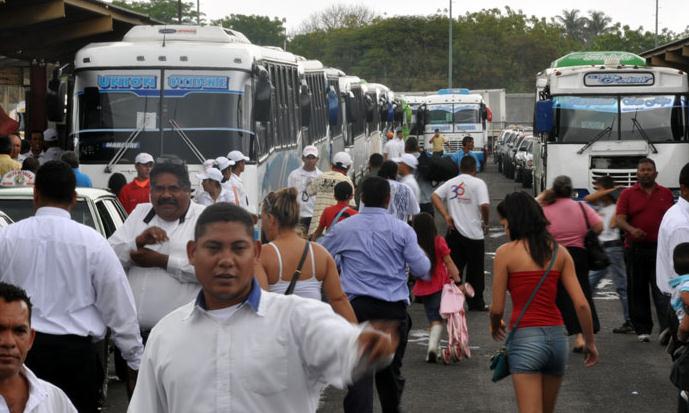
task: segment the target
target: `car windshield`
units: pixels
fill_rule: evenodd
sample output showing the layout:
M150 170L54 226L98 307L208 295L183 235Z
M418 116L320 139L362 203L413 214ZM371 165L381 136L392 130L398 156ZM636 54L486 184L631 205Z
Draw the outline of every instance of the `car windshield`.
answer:
M6 199L0 198L0 209L4 212L15 222L33 216L34 214L33 200L31 198L23 199ZM73 220L96 229L96 224L85 200L79 199L74 207L70 212Z

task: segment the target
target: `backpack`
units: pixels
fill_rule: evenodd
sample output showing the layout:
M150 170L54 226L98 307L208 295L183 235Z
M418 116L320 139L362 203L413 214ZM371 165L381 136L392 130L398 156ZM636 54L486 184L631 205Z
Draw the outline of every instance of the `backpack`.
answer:
M419 156L417 169L420 176L427 181L434 181L439 182L448 180L459 175L459 169L455 162L449 157L430 156L427 152L424 152Z

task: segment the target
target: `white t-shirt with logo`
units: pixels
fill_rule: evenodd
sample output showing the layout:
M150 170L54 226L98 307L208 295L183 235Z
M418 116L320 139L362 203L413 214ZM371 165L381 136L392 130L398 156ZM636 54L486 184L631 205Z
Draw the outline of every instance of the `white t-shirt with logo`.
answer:
M314 205L315 201L315 194L310 194L307 189L314 179L321 175L323 173L317 168L312 171L307 171L300 167L289 174L287 182L287 186L296 188L298 192L298 196L297 197L300 209L300 217L305 218L313 216Z
M405 144L403 140L398 138L394 138L387 141L384 146L383 151L387 156L387 159L390 160L396 158L400 158L404 152Z
M447 181L434 191L445 203L449 213L453 220L456 228L460 234L467 238L477 240L484 239L484 234L482 228L480 206L484 204L489 204L489 196L487 186L484 181L471 175L465 174L460 175Z

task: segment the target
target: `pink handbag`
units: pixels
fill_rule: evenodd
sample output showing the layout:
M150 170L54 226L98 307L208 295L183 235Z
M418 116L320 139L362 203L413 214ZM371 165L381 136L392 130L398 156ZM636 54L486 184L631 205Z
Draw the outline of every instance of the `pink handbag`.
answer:
M471 354L469 344L469 338L464 307L465 301L465 293L470 296L473 296L474 292L470 284L465 283L460 286L455 285L453 281L443 286L440 309L440 314L442 318L447 319L448 342L448 346L441 350L441 356L444 363L458 362L465 358L470 358Z

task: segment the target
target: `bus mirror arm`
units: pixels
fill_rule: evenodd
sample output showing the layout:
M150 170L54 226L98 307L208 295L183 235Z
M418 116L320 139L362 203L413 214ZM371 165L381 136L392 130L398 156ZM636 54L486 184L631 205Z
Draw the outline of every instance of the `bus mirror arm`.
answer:
M143 126L132 132L132 133L124 143L115 154L105 167L104 170L105 173L112 173L112 166L118 163L121 159L131 143L135 141L143 129Z

